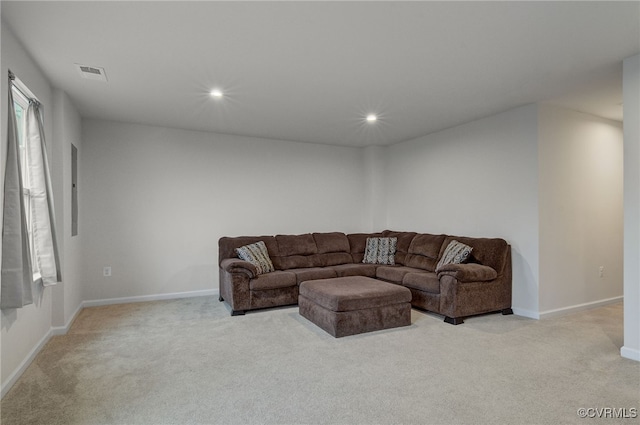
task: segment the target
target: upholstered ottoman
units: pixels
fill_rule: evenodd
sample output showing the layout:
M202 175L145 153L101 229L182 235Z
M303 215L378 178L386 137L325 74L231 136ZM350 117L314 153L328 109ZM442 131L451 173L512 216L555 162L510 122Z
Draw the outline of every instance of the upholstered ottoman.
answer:
M339 337L385 329L411 325L411 291L405 287L360 276L345 277L305 281L300 284L298 301L300 314L327 332L335 337Z

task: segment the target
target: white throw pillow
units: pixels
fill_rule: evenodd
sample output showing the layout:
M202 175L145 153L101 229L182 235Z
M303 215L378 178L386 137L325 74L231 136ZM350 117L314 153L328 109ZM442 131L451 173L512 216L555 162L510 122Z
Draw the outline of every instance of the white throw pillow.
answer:
M448 245L444 252L442 257L438 263L436 267L436 272L440 270L444 265L449 264L460 264L467 260L473 248L457 241L453 239Z
M372 264L376 264L395 265L395 256L397 244L397 237L385 238L367 238L367 240L363 263Z
M275 271L273 264L269 256L265 243L262 241L257 242L257 243L246 245L235 250L239 258L253 264L257 269L257 274L262 274Z

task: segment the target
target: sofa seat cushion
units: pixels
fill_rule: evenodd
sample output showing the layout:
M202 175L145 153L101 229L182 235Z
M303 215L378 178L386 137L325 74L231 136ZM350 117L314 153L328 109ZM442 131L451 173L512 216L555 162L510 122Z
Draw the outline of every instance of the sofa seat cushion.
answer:
M424 272L424 270L416 268L404 266L379 266L376 271L376 277L381 279L399 284L402 284L403 279L406 274L411 273L419 273Z
M436 294L440 293L440 283L436 273L430 272L416 273L412 272L405 275L402 281L403 285L409 288Z
M375 277L377 265L371 264L365 264L360 263L356 264L347 264L337 265L332 267L336 272L338 277L353 276L358 276Z
M286 271L294 274L296 278L297 284L308 280L323 279L333 278L337 277L336 271L328 267L324 268L317 267L307 268L290 269Z
M308 281L300 285L300 295L333 312L341 312L375 308L391 305L410 302L412 297L411 292L406 288L366 277L356 276Z
M259 275L249 281L249 286L250 290L267 290L295 286L297 283L295 274L287 271L277 271Z

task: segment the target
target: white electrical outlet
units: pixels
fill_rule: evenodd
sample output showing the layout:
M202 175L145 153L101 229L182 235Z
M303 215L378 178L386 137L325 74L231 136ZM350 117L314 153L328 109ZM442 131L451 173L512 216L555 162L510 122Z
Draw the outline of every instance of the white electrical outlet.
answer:
M105 266L103 269L103 276L108 277L110 277L112 275L112 271L111 266Z
M604 277L604 266L600 266L599 269L599 277L602 278Z

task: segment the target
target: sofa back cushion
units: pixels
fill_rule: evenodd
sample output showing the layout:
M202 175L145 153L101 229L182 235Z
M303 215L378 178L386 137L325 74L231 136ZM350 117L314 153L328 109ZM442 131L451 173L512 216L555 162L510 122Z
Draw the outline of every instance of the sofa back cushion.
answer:
M410 244L417 233L413 232L400 232L394 231L386 230L382 232L384 237L397 237L397 243L395 257L395 264L400 265L406 265L406 259Z
M353 261L350 252L350 246L348 238L344 233L336 232L332 232L330 233L313 233L312 235L316 244L318 252L318 257L321 263L320 266L331 266L350 263Z
M431 272L435 271L436 266L442 245L447 235L417 234L412 240L407 252L405 261L405 265L411 267L423 269Z
M278 250L278 256L272 257L272 261L276 269L281 270L285 270L294 268L315 267L320 265L321 261L318 255L318 249L311 233L298 235L276 235L275 238L277 242Z
M350 252L352 259L352 263L362 263L364 257L365 249L366 251L367 238L372 237L382 237L382 233L355 233L353 234L348 234L347 236L350 247Z
M318 254L318 250L313 236L310 234L292 235L276 235L275 237L278 245L279 256L304 255Z
M234 249L247 245L263 241L267 248L269 255L272 259L278 255L278 245L274 236L242 236L238 237L224 237L220 238L218 243L219 265L224 258L238 258L238 256Z
M350 250L350 245L347 237L344 233L336 232L329 233L313 233L312 235L317 247L317 252L321 254L337 252L344 252L348 253Z
M473 248L472 252L466 262L469 263L476 263L491 267L501 276L505 271L505 267L510 257L510 247L504 239L498 238L477 238L453 236L447 236L441 247L439 258L443 255L447 247L451 241L455 240Z

